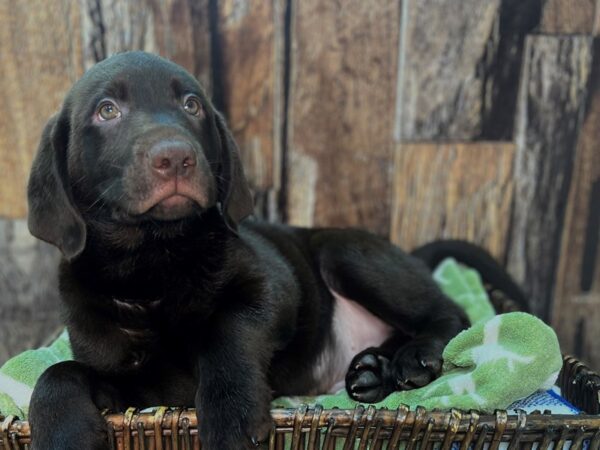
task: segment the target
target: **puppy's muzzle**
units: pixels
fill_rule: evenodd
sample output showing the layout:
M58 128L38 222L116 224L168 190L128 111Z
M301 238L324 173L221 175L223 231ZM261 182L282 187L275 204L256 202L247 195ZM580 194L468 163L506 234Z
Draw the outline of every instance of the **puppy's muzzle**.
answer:
M196 173L197 167L197 159L193 148L190 143L180 140L163 140L153 145L149 151L149 161L153 175L159 179L165 181L171 180L174 178L187 178L191 177Z
M199 145L181 136L172 136L159 139L154 138L150 144L140 142L137 146L135 163L130 165L124 176L126 189L129 193L130 202L125 209L134 216L148 213L153 218L163 220L174 220L188 216L199 208L203 210L214 205L216 196L214 180L209 163Z

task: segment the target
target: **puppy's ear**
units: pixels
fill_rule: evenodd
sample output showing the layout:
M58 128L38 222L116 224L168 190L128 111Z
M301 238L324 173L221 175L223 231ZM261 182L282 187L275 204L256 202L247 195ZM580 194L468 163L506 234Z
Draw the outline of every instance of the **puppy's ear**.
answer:
M45 126L36 156L33 162L28 184L28 201L29 207L28 224L31 234L58 247L67 259L71 259L79 255L85 246L86 236L86 228L82 217L73 205L67 181L67 166L66 161L69 136L69 122L67 114L64 112L51 118Z
M238 148L223 118L219 113L215 111L215 120L221 146L221 178L219 182L218 199L221 204L223 216L228 227L233 231L237 231L237 224L243 219L253 213L253 198L246 177L245 177Z

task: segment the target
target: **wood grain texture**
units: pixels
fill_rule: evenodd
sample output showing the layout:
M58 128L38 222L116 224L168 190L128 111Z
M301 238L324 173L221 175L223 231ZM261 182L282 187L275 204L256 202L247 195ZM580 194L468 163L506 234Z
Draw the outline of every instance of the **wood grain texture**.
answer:
M597 34L598 31L597 26L598 0L547 0L544 5L542 19L539 31L544 33L561 34Z
M465 239L483 246L501 261L503 259L509 221L513 189L512 171L514 154L514 144L497 142L478 142L453 144L427 143L400 144L397 150L395 169L392 225L390 236L391 240L407 250L440 238L456 238Z
M211 88L210 32L208 6L208 0L80 0L82 7L82 22L84 41L84 57L86 68L115 53L130 50L142 50L159 54L181 65L196 76L209 93Z
M14 220L0 219L0 253L2 260L0 267L0 366L8 358L26 349L41 345L49 335L60 328L57 270L60 254L55 248L34 238L29 234L25 220Z
M572 173L574 149L585 103L586 88L591 68L592 39L584 36L547 36L528 36L519 99L516 136L515 183L515 198L507 253L509 269L525 287L531 301L532 312L547 320L551 305L566 204Z
M291 223L302 225L351 225L365 227L383 235L389 233L389 205L393 143L392 137L399 15L399 2L367 2L360 0L345 0L337 2L324 2L317 0L293 1L291 81L288 114L288 178L287 215Z
M283 15L284 5L282 0L255 1L223 0L219 3L219 26L218 30L221 67L218 75L222 84L223 104L229 125L240 148L246 174L257 196L275 196L281 185L281 136L283 96L281 83L283 74Z
M589 107L579 137L575 158L571 188L569 194L558 269L556 280L555 298L552 313L552 323L558 334L563 351L576 354L596 368L600 367L600 326L600 245L600 153L598 149L598 139L600 135L600 46L596 43L594 54L594 66L590 77L591 87Z
M501 0L492 0L483 2L478 0L453 1L425 0L409 0L403 2L402 31L398 105L396 135L401 140L430 140L436 138L459 140L468 140L478 135L481 129L482 92L485 87L483 78L477 74L478 66L483 59L497 23ZM435 33L426 31L435 29Z
M53 7L49 8L47 2L40 0L23 2L0 2L0 93L2 118L0 122L0 172L2 179L0 186L0 217L23 218L26 214L26 184L30 167L43 127L50 116L59 109L64 95L70 86L83 72L79 20L79 9L77 4L68 0L60 0L53 3Z
M514 137L514 126L518 89L522 66L524 42L527 35L536 30L540 22L542 0L502 0L500 6L494 30L486 46L486 53L476 70L477 76L483 79L483 90L481 94L482 114L481 132L477 139L511 141Z
M516 95L515 85L519 77L524 37L539 24L540 0L463 0L459 2L451 0L403 0L400 48L396 127L395 132L396 138L403 141L442 140L462 141L479 139L512 140Z

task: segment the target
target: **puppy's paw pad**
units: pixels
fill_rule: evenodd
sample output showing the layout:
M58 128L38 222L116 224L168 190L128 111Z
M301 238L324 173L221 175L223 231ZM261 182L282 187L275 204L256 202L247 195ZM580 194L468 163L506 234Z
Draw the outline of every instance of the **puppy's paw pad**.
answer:
M376 402L384 398L389 392L387 393L385 377L388 372L389 360L386 358L373 352L366 352L356 356L352 362L346 376L346 389L351 398L358 401L371 403Z

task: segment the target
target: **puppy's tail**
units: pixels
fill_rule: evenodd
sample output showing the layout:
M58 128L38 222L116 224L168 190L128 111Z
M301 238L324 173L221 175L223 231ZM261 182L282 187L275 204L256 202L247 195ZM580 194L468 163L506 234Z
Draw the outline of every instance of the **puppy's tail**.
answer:
M432 271L445 258L451 257L457 260L458 262L468 266L478 271L484 283L489 285L494 289L500 290L506 296L518 304L522 311L529 311L528 301L526 296L520 287L500 264L486 251L477 245L461 240L438 240L420 247L411 252L412 255L422 260Z

